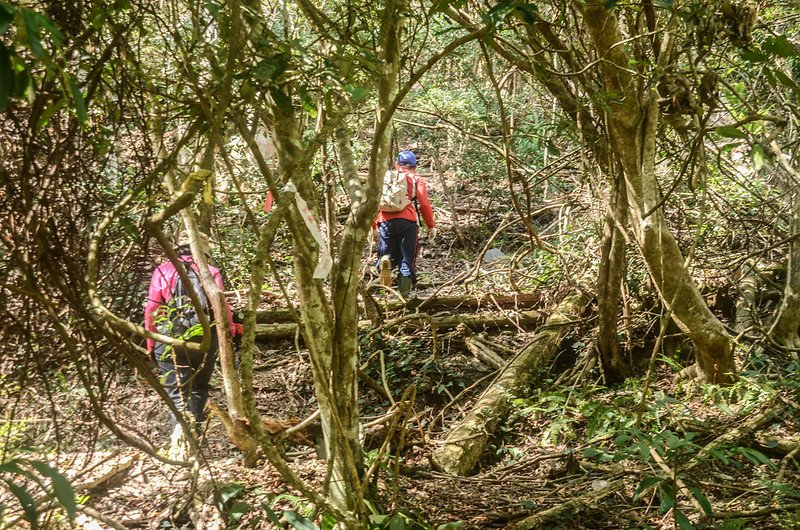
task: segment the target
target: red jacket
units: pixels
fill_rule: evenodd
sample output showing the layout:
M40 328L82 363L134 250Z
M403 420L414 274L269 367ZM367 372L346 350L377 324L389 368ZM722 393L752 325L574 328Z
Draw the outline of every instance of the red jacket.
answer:
M412 178L406 178L408 185L408 196L413 198L413 187L416 183L416 197L418 202L420 215L424 221L427 228L430 229L435 227L435 222L432 207L427 192L427 185L424 178L416 174L414 170L400 168L399 170L404 172ZM401 218L415 222L419 222L413 200L406 208L398 212L387 212L379 211L375 225L385 221Z
M148 299L144 311L144 325L147 330L157 332L155 321L155 315L161 307L165 305L171 298L178 276L175 266L168 260L153 271L148 293ZM219 288L224 291L223 283L220 272L217 268L209 265L208 269ZM181 255L179 259L191 265L197 272L197 267L191 255ZM231 333L234 333L233 315L226 301ZM155 344L154 339L146 338L147 349L151 351Z

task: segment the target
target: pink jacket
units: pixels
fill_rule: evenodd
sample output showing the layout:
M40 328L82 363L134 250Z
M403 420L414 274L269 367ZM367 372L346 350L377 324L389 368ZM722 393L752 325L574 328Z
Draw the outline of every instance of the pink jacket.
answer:
M157 332L155 323L156 315L160 307L166 304L170 299L178 277L175 267L171 262L167 261L155 269L152 276L148 294L148 299L144 311L144 325L147 330ZM222 291L224 289L220 271L216 268L209 265L208 269L217 285ZM193 269L197 272L197 267L191 255L183 255L179 258L186 263L190 263ZM226 304L230 325L231 333L234 333L233 316L229 305L226 300ZM154 339L146 338L147 350L152 350L155 344Z
M435 223L434 216L427 192L427 185L425 179L417 174L412 170L404 170L413 178L407 179L408 185L408 196L413 197L413 186L412 182L416 182L416 195L419 206L419 213L428 229L435 228ZM386 212L380 211L374 225L375 226L384 221L400 218L406 219L414 222L418 222L417 215L413 201L404 209L398 212Z

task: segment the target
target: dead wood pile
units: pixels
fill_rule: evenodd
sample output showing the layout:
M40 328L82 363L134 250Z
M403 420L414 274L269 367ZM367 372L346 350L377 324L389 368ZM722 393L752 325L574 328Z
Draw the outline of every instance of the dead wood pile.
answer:
M480 458L487 442L497 427L510 410L511 400L529 387L536 372L553 361L565 336L574 328L574 323L582 314L587 304L587 298L584 294L576 293L566 297L535 335L534 339L513 358L485 391L474 407L448 435L443 444L432 455L433 464L448 473L461 476L469 474Z

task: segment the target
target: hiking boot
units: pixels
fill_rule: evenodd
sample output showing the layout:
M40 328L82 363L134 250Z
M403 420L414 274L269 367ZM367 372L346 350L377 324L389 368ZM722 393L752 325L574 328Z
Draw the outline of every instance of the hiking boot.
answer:
M404 276L400 276L398 283L398 292L404 296L407 295L410 291L413 285L413 281L411 277Z
M392 282L391 261L389 255L385 255L380 258L379 265L379 269L380 281L382 285L387 286L391 286Z
M194 452L193 447L189 439L192 435L191 431L194 431L195 419L191 413L183 412L184 418L192 429L188 433L184 431L182 426L179 422L174 426L170 441L170 445L168 454L169 458L173 460L184 461L194 456Z

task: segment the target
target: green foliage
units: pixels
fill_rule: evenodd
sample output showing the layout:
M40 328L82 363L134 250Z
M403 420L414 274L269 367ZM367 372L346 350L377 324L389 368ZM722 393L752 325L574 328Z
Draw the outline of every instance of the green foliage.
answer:
M282 528L292 528L296 530L332 530L338 522L328 514L320 514L316 523L312 518L315 511L313 505L294 495L284 493L275 495L258 488L248 488L237 482L220 486L217 495L217 507L225 518L228 529L258 529L269 523ZM458 530L462 523L458 522L445 523L437 526L429 524L411 511L401 510L391 514L383 514L372 502L364 501L369 510L367 530Z
M77 509L75 494L69 481L55 469L45 463L31 459L15 458L0 465L0 480L7 489L16 499L23 511L23 519L27 521L34 530L39 528L39 513L37 507L37 502L33 491L38 490L46 494L51 494L55 499L65 510L70 520L74 519ZM0 515L5 511L5 507L0 502Z
M0 39L14 28L14 45L0 40L0 111L5 110L13 100L25 98L32 102L35 93L37 80L41 83L55 78L59 80L63 95L61 99L53 103L45 110L37 123L37 127L44 127L55 112L64 106L64 102L71 101L73 109L79 121L84 123L87 119L87 110L84 97L77 82L63 67L56 57L63 45L64 35L48 17L33 9L0 2Z

